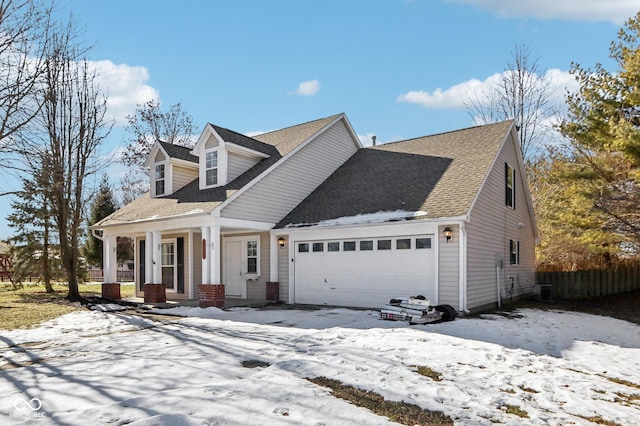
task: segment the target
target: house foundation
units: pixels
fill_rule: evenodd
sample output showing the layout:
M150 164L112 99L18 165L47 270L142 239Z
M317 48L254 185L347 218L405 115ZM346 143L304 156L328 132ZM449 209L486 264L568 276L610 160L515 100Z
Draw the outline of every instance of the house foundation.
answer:
M266 300L271 301L279 301L279 282L267 282L266 285Z
M166 303L166 288L164 284L144 283L144 303L152 304L159 303Z
M121 287L120 283L103 283L102 288L101 295L103 299L113 300L116 301L121 299Z
M219 308L224 308L225 300L225 288L224 284L198 284L199 298L199 307L202 308L214 307Z

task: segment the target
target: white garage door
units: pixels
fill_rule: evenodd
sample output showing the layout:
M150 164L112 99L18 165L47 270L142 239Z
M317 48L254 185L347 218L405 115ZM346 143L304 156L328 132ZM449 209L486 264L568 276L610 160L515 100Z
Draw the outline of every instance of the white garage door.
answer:
M435 250L432 246L433 236L427 235L388 238L354 239L304 241L296 243L294 264L295 272L294 303L365 307L378 307L395 297L405 297L422 295L435 303Z

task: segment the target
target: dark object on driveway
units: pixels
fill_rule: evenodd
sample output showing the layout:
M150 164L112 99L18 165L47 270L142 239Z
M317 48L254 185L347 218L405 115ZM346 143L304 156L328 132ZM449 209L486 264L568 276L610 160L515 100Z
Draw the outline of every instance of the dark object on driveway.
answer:
M380 318L386 320L391 320L406 321L412 324L423 324L435 322L453 321L457 316L457 312L451 305L439 305L433 306L430 301L423 296L417 296L406 298L395 298L391 300L380 309Z

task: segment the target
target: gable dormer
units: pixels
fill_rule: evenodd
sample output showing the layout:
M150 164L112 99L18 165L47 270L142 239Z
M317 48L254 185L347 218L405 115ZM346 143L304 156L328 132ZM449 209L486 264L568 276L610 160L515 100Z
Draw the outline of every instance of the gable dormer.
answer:
M198 158L192 155L189 148L162 142L156 142L151 149L150 153L145 163L145 167L149 167L150 175L150 187L151 197L155 198L170 195L198 177Z
M208 123L190 154L199 157L199 189L201 190L225 185L229 183L263 159L270 157L269 151L276 149L272 147L248 137Z

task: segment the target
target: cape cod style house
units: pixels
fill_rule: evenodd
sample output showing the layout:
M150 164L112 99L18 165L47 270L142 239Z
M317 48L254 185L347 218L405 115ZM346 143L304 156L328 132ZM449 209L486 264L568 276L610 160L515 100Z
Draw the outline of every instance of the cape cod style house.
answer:
M123 235L135 239L136 294L148 301L199 299L201 306L223 306L225 298L276 300L286 303L378 307L394 297L423 295L436 304L448 304L463 312L496 305L500 300L534 292L534 250L537 232L515 126L509 121L364 148L345 115L341 114L250 137L208 123L193 149L156 142L146 163L150 170L150 191L93 226L94 234L101 234L104 244L105 286L116 282L116 238Z

